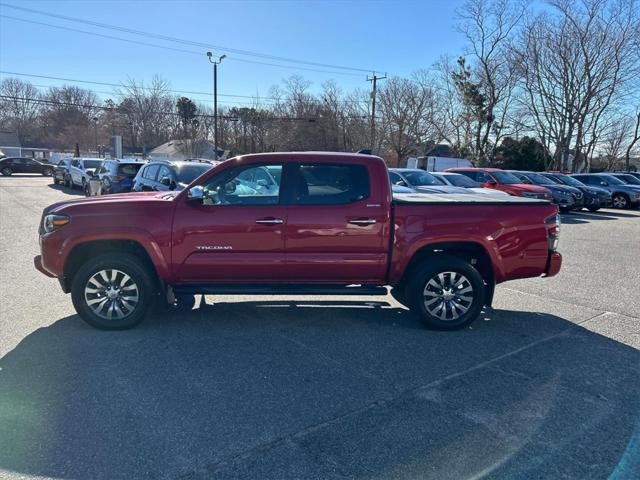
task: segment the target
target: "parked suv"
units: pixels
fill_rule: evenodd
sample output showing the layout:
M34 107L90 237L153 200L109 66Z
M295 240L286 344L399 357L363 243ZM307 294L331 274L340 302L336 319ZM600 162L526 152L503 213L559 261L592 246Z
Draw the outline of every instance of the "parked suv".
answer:
M599 187L589 186L581 182L572 176L560 173L548 173L546 172L541 174L559 184L566 185L579 189L583 193L584 199L584 207L593 212L597 211L601 208L612 206L612 197L609 191Z
M566 212L576 209L580 210L584 205L583 193L578 189L567 185L559 185L551 179L537 172L525 171L509 171L514 175L523 180L523 182L544 187L551 191L553 198L553 203L557 205L561 211Z
M636 186L640 186L640 179L635 176L628 173L621 173L617 172L615 173L610 173L610 176L611 175L627 184Z
M78 186L87 191L90 179L94 172L101 166L103 159L99 158L72 158L71 162L68 168L68 173L65 181L65 185L71 188Z
M206 161L170 161L160 160L151 162L140 168L133 181L133 185L132 190L137 192L144 191L179 191L183 189L190 183L198 177L213 167L213 163Z
M15 173L34 173L47 176L51 176L53 172L54 166L48 163L28 157L8 157L0 160L0 172L5 176L9 176Z
M60 160L53 169L53 180L54 184L64 184L67 178L69 171L69 167L73 159L72 157L68 157Z
M500 190L515 196L541 199L549 201L553 199L551 192L546 188L539 186L523 183L522 180L511 173L504 170L493 168L452 168L445 171L463 174L483 185L482 187Z
M141 161L131 160L108 159L104 161L100 167L95 171L95 175L100 179L101 185L101 193L105 194L131 192L134 179L140 169L145 163Z
M636 207L640 204L640 186L628 185L621 180L609 174L574 174L573 177L587 185L601 187L607 189L612 195L612 199L613 207L621 209Z

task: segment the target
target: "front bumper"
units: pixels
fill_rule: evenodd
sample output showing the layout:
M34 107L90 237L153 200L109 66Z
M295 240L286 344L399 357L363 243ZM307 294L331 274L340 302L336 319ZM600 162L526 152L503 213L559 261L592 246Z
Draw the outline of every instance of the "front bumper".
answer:
M33 258L35 268L42 273L47 276L53 278L57 277L52 273L45 269L42 260L42 255L38 255Z
M550 252L544 274L542 275L545 277L551 277L556 275L559 271L561 267L562 263L562 255L557 252Z

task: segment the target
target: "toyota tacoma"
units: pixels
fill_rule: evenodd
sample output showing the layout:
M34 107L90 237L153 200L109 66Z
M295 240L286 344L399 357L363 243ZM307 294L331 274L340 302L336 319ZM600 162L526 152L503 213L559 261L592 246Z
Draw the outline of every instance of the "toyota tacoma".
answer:
M70 294L79 317L101 329L126 329L136 325L159 303L192 308L196 294L372 295L391 294L420 317L431 328L447 330L462 328L478 318L483 307L491 305L495 285L512 279L556 275L563 259L556 250L560 226L557 207L545 200L481 195L392 193L387 168L382 159L371 155L309 152L254 154L232 158L209 170L180 192L141 192L77 199L54 204L44 210L39 229L41 253L33 260L38 271L58 279L63 291Z

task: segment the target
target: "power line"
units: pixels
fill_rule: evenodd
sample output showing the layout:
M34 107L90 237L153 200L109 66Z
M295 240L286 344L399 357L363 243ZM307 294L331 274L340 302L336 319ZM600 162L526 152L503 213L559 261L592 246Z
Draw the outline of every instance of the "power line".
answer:
M77 79L53 76L32 74L0 70L0 74L31 77L52 80L57 80L70 82L104 86L109 86L117 88L123 88L125 85L112 83ZM272 102L280 99L273 97L265 97L245 95L227 94L221 94L217 94L224 97L245 98L252 99L259 103L263 101L268 104L273 104ZM167 89L168 92L195 95L203 95L212 96L212 92L204 92ZM365 104L369 102L362 100L341 100L336 103L343 104ZM153 90L151 87L138 87L144 90Z
M25 102L30 102L48 105L62 106L113 111L118 109L127 110L126 107L122 107L118 106L114 107L102 106L90 104L83 104L68 102L63 102L38 98L12 96L8 95L0 95L0 99L4 99ZM289 121L301 121L316 122L322 118L316 117L293 117L274 116L262 119L269 121L276 121L280 120ZM171 111L151 111L150 113L165 115L179 116L179 113ZM218 118L233 120L238 120L239 117L231 115L219 115ZM364 115L362 116L346 116L343 118L354 119L365 119L368 117ZM208 114L195 114L196 117L211 118L215 116Z
M76 79L60 77L23 73L0 70L0 74L12 75L46 79L72 82L114 87L119 88L125 87L121 84ZM218 94L218 96L257 99L264 99L273 100L273 97L260 97L247 95L225 94ZM174 93L178 93L198 95L204 95L211 96L212 92L185 91L168 89L167 91ZM151 90L151 87L141 87L145 90Z
M36 14L84 24L92 25L101 28L120 31L131 34L154 38L162 40L176 43L220 50L236 54L281 61L289 63L294 63L351 71L355 71L367 73L376 69L367 69L315 62L261 53L222 46L187 40L169 36L108 24L68 16L60 15L8 4L0 3L0 5L10 8Z
M202 52L195 51L160 45L103 34L57 25L10 16L2 14L0 17L13 20L64 30L115 40L156 48L201 56ZM293 70L301 70L332 74L337 75L342 75L359 77L362 75L353 73L322 70L312 68L284 65L270 63L251 60L228 57L228 60L239 62L262 65Z

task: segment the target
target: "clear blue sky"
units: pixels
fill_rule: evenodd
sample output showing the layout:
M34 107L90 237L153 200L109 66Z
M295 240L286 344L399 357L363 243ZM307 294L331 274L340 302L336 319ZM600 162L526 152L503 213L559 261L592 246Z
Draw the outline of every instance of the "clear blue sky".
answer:
M5 4L198 42L205 44L325 64L340 65L405 76L420 68L429 68L441 54L459 55L463 48L463 39L455 29L455 10L463 1L432 0L422 1L310 1L113 1L34 1L0 0ZM170 81L172 89L209 92L212 87L212 70L205 54L207 47L175 43L0 6L1 15L192 51L185 53L136 44L0 17L0 70L49 76L117 83L129 77L148 82L155 73ZM356 87L369 88L365 72L340 71L349 75L301 70L297 68L331 69L317 66L293 64L288 69L243 62L239 60L286 64L282 61L243 55L220 49L215 52L228 55L219 69L219 93L267 96L269 87L296 73L312 81L315 90L326 80L333 79L346 91ZM69 82L22 77L38 85L59 85ZM110 87L84 85L94 90L109 91ZM187 95L204 102L207 96ZM234 100L220 97L221 101Z

